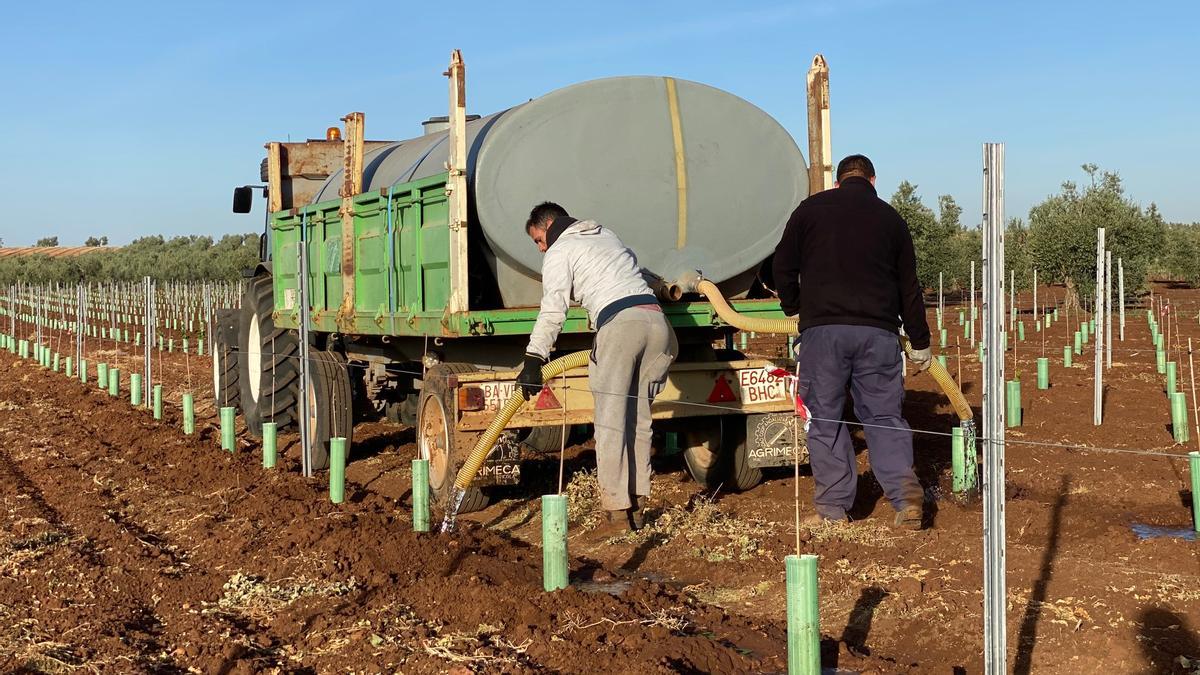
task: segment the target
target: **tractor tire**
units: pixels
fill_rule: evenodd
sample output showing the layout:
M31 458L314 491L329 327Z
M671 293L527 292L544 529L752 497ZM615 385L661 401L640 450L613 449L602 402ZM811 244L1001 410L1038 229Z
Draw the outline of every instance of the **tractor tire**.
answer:
M441 363L429 369L425 374L418 405L417 434L419 457L429 460L429 484L431 500L440 513L446 512L456 475L472 448L469 440L456 432L454 415L456 410L455 391L449 387L448 378L453 375L477 371L473 365L458 363ZM466 491L457 513L466 513L483 509L489 503L489 495L477 487L470 487Z
M263 422L275 421L279 431L291 430L295 423L299 390L299 344L296 332L275 327L273 316L274 306L272 277L262 275L256 277L247 284L242 303L239 338L240 366L240 398L248 432L255 437L261 437Z
M563 449L563 429L561 425L554 425L541 427L533 427L520 432L519 442L537 455L550 456L557 456ZM569 426L566 433L570 434Z
M348 367L343 356L338 352L314 349L310 350L308 374L308 422L307 429L311 451L310 458L312 471L321 471L329 468L329 439L337 437L346 438L347 448L352 447L353 413L352 393Z
M238 407L240 402L240 362L238 346L239 310L233 309L216 309L214 313L214 334L209 341L212 360L213 394L214 405L218 408L229 406Z
M683 454L688 473L709 491L724 488L739 491L749 490L761 483L763 476L761 469L750 466L747 451L745 418L738 416L720 416L697 421L697 429L683 433L684 447Z

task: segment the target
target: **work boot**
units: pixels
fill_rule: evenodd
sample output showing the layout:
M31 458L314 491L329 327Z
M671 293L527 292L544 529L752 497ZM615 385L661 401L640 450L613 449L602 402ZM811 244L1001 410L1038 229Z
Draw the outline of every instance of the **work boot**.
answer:
M850 523L849 517L844 513L839 517L831 517L818 513L813 513L801 519L800 524L807 527L817 527L829 523Z
M901 529L916 531L923 529L923 506L919 503L914 503L905 506L897 511L894 521L894 526Z
M598 539L606 539L622 535L634 529L631 522L631 511L628 509L616 510L605 511L600 523L592 532L593 536Z
M648 499L646 496L637 496L634 506L629 511L628 517L630 529L635 532L641 530L645 524L645 512Z

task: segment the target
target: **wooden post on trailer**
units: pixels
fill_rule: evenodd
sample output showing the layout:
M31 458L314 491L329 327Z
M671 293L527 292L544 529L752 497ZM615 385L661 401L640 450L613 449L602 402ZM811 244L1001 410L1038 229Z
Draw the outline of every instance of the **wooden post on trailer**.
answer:
M816 54L807 75L808 132L809 140L809 195L832 188L834 182L831 147L830 120L829 70L823 55Z
M466 142L465 67L460 50L454 49L448 69L443 74L449 78L449 128L448 133L449 149L447 165L448 177L446 187L448 204L450 251L449 260L450 294L447 301L446 313L466 312L468 308L468 240L467 224L468 204L466 170L467 153Z
M282 144L278 142L271 142L266 144L267 154L268 182L268 214L275 213L283 209L282 173Z
M338 325L347 332L352 332L356 306L355 275L355 251L356 239L354 225L353 197L362 192L365 114L358 112L352 112L342 119L346 127L343 156L343 181L340 189L341 205L339 211L342 225L341 232L341 269L343 296L337 319Z

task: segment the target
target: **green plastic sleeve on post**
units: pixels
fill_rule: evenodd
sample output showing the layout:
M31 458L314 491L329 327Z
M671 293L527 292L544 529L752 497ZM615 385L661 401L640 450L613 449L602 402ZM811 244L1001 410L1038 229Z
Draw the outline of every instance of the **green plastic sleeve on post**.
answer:
M53 372L60 372L60 354L54 351L52 359L52 368Z
M429 460L418 458L412 460L412 518L413 530L417 532L429 532L430 526L429 497Z
M1018 341L1025 341L1025 323L1021 320L1018 324Z
M983 343L981 342L978 347L978 358L981 364L986 363L986 351Z
M155 420L162 420L162 384L155 384L153 387L153 416Z
M109 369L108 374L108 393L112 396L117 396L119 392L120 372L119 368L114 367Z
M87 361L85 358L81 358L79 364L79 368L78 373L80 380L80 382L86 384L87 380Z
M186 435L193 435L195 430L194 407L193 395L189 393L182 394L183 420L183 430Z
M947 347L948 343L948 331L944 328L940 328L940 344L943 348Z
M1200 452L1194 451L1189 452L1189 465L1194 528L1196 532L1200 533Z
M1006 423L1008 428L1018 427L1022 425L1021 392L1021 385L1019 380L1011 380L1007 382L1006 392L1007 394L1006 398L1007 406Z
M97 387L102 390L107 388L108 372L108 365L102 362L97 364Z
M168 342L168 352L173 354L174 350L174 345L175 341L174 338L170 338Z
M275 467L277 462L277 423L273 422L263 422L262 427L262 462L263 468L270 469Z
M1169 395L1175 394L1177 387L1177 363L1174 361L1170 361L1166 363L1166 393Z
M64 370L66 377L74 377L73 362L73 357L68 356L65 357Z
M346 438L341 437L334 437L329 440L330 461L329 468L329 496L331 503L340 504L344 502L345 486Z
M549 592L566 588L568 584L567 515L567 499L565 495L543 495L542 500L543 573L543 590Z
M960 309L958 312L958 322L961 326L965 324L965 311Z
M197 355L203 356L204 352L204 342L203 338L197 338Z
M1163 375L1166 373L1166 352L1160 348L1156 350L1156 367L1158 374Z
M1181 444L1189 441L1190 435L1188 425L1188 416L1186 396L1183 392L1174 392L1170 396L1172 427L1175 442Z
M1037 388L1040 390L1044 390L1049 389L1049 359L1045 357L1041 357L1037 359Z
M788 675L821 675L817 555L798 555L785 556L788 657Z
M182 338L182 350L184 354L189 354L189 342L187 338Z
M226 451L233 452L235 448L234 442L235 434L235 425L234 421L236 412L236 408L230 406L220 407L220 426L221 448Z
M961 427L954 427L952 430L952 451L951 455L952 471L952 490L956 493L963 493L966 489L966 482L965 467L966 463L965 450L963 439L963 431Z
M1086 344L1089 339L1089 326L1087 322L1081 323L1081 328L1080 330L1082 338L1083 343Z
M939 363L943 368L947 368L947 356L943 354L940 354L935 357Z
M137 406L141 405L142 399L142 375L137 373L131 373L130 378L130 405Z
M1083 345L1082 333L1079 331L1075 331L1074 336L1074 348L1073 350L1076 355L1082 355L1082 343Z
M1064 345L1063 350L1063 357L1064 367L1068 368L1072 367L1072 363L1073 351L1071 345Z

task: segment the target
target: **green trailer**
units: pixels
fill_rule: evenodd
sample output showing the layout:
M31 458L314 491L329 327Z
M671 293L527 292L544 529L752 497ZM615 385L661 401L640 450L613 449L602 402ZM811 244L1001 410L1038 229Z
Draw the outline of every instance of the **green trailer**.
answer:
M466 116L462 62L456 51L450 68L451 111L426 136L401 142L366 141L362 113L347 115L344 134L332 127L324 139L268 143L263 170L269 218L260 263L250 272L237 324L236 374L231 376L228 353L214 373L214 388L223 391L236 376L237 398L252 434L270 419L284 429L296 422L298 397L307 395L314 468L326 467L329 437L352 437L354 421L377 416L416 428L420 452L431 462L430 484L437 500L444 498L463 459L509 393L536 317L539 288L534 245L509 237L509 229L523 238L523 223L502 211L532 206L529 197L511 197L531 181L508 161L538 140L510 139L524 129L564 125L566 135L578 136L575 101L592 94L604 102L629 91L621 110L649 104L654 92L665 91L666 172L672 182L664 187L639 174L625 181L625 190L608 194L590 188L608 177L606 166L591 167L587 180L561 177L561 168L534 180L531 195L570 193L594 199L586 213L617 230L646 266L682 347L664 393L654 401L656 447L680 447L691 475L709 485L747 489L761 481L761 467L793 462L789 398L782 383L762 376L767 363L732 350L734 329L720 320L710 303L680 293L674 282L681 270L712 269L737 312L760 318L783 318L761 279L762 265L796 201L808 192L808 168L793 141L770 170L787 176L739 176L758 146L718 153L732 164L714 173L711 145L780 144L780 127L762 113L741 113L753 129L703 134L705 112L718 104L741 111L723 92L665 78L635 78L586 87L549 102L572 113L547 121L546 104L531 124L528 104L480 119ZM585 372L571 372L548 385L550 392L522 408L491 452L463 506L466 510L486 505L487 486L519 482L522 457L559 452L570 431L591 423L592 403ZM734 201L734 213L748 213L737 192L722 196L705 187L714 180L734 191L746 181L777 188L754 198L769 201L763 221L714 236L711 213ZM573 307L557 345L562 354L588 348L595 333L584 310ZM635 215L670 209L650 234L620 229L621 213L607 214L609 200L626 206L642 198ZM612 153L644 153L649 141L620 126L595 142ZM301 269L307 267L309 378L300 382ZM235 211L249 212L252 188L235 190ZM651 197L629 197L643 182Z

